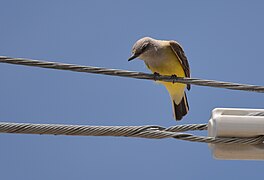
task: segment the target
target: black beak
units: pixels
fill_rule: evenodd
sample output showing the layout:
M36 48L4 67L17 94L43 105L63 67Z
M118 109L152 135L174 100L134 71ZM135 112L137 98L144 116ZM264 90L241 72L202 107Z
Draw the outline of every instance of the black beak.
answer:
M138 54L134 54L127 60L130 61L138 57L140 55Z

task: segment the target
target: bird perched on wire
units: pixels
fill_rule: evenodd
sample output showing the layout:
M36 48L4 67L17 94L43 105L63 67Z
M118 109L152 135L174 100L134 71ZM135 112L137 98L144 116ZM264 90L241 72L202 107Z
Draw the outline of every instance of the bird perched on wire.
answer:
M179 43L172 40L168 41L164 40L157 40L149 37L145 37L140 39L133 45L132 52L132 56L127 60L130 61L134 59L138 58L144 61L147 67L156 75L170 75L173 77L177 76L178 77L190 77L190 69L188 61L183 49ZM175 83L167 82L159 82L165 86L169 93L172 101L174 116L175 120L181 120L183 116L184 116L189 112L189 107L185 91L186 85L188 90L190 90L190 84Z

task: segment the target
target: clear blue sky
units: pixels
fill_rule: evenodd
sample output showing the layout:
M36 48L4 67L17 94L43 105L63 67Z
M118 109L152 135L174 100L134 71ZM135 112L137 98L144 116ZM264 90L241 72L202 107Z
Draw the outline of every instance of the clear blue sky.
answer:
M105 67L148 72L142 61L127 62L132 45L139 38L149 36L159 39L171 39L179 41L183 45L191 67L192 77L264 85L263 75L264 5L262 1L198 1L161 1L157 3L137 0L129 1L29 1L1 0L0 23L0 55ZM101 125L159 125L167 127L177 124L198 123L207 123L211 114L211 110L217 107L230 107L263 108L264 94L194 86L188 94L190 113L179 123L172 119L171 103L165 88L150 81L105 76L3 64L0 64L0 121L11 122ZM9 180L14 179L65 179L154 179L255 179L263 177L263 161L223 161L213 159L207 144L187 142L173 139L157 140L130 138L96 137L82 137L38 135L0 134L0 159L1 179Z

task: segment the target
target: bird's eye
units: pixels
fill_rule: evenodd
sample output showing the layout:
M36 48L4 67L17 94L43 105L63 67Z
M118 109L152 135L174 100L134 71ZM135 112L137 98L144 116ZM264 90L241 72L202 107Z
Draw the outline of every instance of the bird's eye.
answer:
M143 44L142 48L141 49L143 53L146 49L148 45L149 44Z

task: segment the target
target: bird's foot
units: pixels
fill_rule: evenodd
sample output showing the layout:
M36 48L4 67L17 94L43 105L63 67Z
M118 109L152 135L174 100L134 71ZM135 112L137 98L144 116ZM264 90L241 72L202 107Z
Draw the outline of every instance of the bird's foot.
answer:
M177 79L177 75L173 74L174 75L171 75L172 82L174 85L175 81L176 77Z
M157 81L157 77L161 76L160 75L159 73L155 72L154 73L154 81Z

